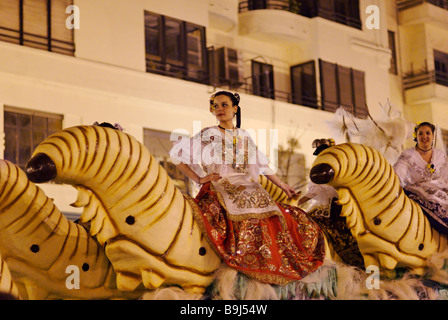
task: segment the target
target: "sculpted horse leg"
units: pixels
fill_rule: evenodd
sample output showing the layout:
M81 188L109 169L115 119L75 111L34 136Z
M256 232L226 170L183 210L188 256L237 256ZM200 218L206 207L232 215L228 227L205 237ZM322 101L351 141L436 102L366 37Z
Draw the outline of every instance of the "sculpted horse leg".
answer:
M331 185L339 192L339 203L343 206L341 215L346 216L347 224L357 241L366 266L376 265L387 274L393 274L393 270L398 267L408 267L413 273L421 274L425 271L427 259L435 253L445 251L447 247L447 238L432 228L428 220L419 206L405 195L393 168L379 152L371 148L361 145L348 143L339 145L326 149L316 158L310 173L310 177L312 181L319 184L325 183Z
M0 289L22 299L99 299L122 298L136 298L137 294L120 292L115 286L115 274L103 250L94 239L89 236L84 228L79 225L67 220L49 198L34 183L30 182L23 171L15 165L5 160L0 160L0 251L2 258L0 262ZM77 278L73 278L73 285L67 283L70 275L67 270L78 271ZM10 275L14 281L13 285Z

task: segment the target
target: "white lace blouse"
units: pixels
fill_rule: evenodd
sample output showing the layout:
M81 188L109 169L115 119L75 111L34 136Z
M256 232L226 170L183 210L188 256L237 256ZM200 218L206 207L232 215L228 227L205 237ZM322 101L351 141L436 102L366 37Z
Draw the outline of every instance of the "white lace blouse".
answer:
M201 177L212 173L218 173L222 178L218 181L212 181L213 188L222 196L223 203L232 219L237 220L253 217L264 217L281 214L279 209L268 193L259 183L259 174L270 175L275 173L268 165L268 159L263 153L259 151L249 134L243 129L228 130L224 133L219 130L217 126L203 128L200 133L191 138L184 138L175 143L170 152L171 160L176 164L180 162L186 164L197 174Z
M416 194L421 198L425 200L437 203L448 209L448 159L446 153L439 149L433 149L431 161L429 164L423 159L415 148L411 148L404 151L394 165L394 169L400 180L401 186L407 190Z

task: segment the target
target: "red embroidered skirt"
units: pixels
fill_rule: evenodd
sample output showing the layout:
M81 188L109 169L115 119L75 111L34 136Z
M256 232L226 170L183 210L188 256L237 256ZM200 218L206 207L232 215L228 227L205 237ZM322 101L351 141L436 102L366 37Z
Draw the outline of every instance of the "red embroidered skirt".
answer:
M195 218L215 250L229 266L249 276L266 283L284 285L292 281L299 280L313 272L322 264L325 254L325 242L323 233L315 222L309 219L304 211L299 208L282 204L278 204L284 218L275 215L265 218L250 218L236 221L230 219L226 211L219 201L217 194L210 190L210 184L206 183L201 189L194 201L197 205L195 209Z

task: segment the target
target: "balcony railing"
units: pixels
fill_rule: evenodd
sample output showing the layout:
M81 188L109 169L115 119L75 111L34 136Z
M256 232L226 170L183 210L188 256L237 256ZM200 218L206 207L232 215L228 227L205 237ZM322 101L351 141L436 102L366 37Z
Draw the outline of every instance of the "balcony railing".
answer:
M336 22L360 29L362 28L362 26L359 15L359 11L354 13L351 8L349 13L348 9L344 12L339 12L335 9L328 9L320 5L319 1L307 2L296 0L244 0L239 2L239 13L243 12L261 9L270 9L287 11L310 18L317 17L321 17Z
M413 7L420 5L426 2L447 10L448 10L448 0L398 0L397 3L397 7L399 11L400 11Z
M405 90L413 89L414 88L424 86L433 83L439 84L448 87L448 72L441 71L437 70L438 71L426 71L415 74L411 73L403 77L403 85Z
M243 12L252 10L263 9L271 9L278 10L291 11L291 5L289 0L269 0L265 1L263 0L259 0L257 1L243 1L239 3L239 12Z
M195 67L187 67L174 63L163 63L159 61L146 57L146 72L153 73L194 82L205 84L209 84L209 77L208 70L203 70L199 68Z

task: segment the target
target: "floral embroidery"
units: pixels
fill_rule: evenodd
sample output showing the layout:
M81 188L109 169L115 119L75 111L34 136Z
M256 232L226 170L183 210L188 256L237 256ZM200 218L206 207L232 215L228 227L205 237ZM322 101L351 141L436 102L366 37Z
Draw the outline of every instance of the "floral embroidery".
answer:
M325 243L323 235L317 224L308 218L305 212L298 208L281 204L289 230L283 230L276 215L266 219L251 218L238 221L226 220L226 210L221 206L215 193L208 191L195 200L186 197L188 201L193 202L193 210L195 218L215 250L222 257L226 263L247 275L253 277L261 281L280 285L284 285L294 280L301 279L317 269L322 263L325 253Z
M223 179L219 182L224 188L225 192L229 195L229 199L240 209L249 208L265 208L271 205L275 205L274 201L264 189L258 188L251 192L245 191L246 187L242 186L238 186L231 184L228 179Z

